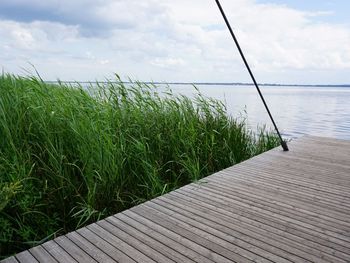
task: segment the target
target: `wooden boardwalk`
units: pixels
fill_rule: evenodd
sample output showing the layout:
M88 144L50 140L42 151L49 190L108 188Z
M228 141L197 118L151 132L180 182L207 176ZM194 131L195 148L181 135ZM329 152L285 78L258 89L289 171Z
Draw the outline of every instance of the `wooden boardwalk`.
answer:
M325 138L311 137L304 137L289 144L290 152L283 152L277 148L256 157L165 195L43 244L9 258L3 262L179 262L335 262L350 262L350 142Z

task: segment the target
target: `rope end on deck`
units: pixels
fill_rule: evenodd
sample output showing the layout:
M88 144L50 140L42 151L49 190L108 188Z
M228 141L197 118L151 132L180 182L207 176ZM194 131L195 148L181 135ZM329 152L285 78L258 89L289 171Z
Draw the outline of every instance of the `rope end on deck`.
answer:
M281 140L281 145L283 149L283 151L289 151L289 149L287 145L287 142L283 140Z

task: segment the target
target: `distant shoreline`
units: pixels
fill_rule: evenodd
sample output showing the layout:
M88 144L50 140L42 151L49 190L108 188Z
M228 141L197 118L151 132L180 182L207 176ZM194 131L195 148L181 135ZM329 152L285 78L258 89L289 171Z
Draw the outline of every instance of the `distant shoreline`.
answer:
M253 83L227 82L165 82L153 81L155 82L148 81L142 82L146 84L165 85L207 85L234 86L251 86L255 85ZM289 87L342 87L346 88L350 87L350 84L284 84L276 83L278 84L266 83L260 83L259 86L273 86L280 87L278 86ZM97 82L102 83L108 83L108 81L75 81L70 80L66 81L44 81L47 83L58 83L58 82L71 84L76 83L84 84L88 84ZM126 84L133 82L127 81L121 81ZM116 81L112 81L110 82L114 82Z

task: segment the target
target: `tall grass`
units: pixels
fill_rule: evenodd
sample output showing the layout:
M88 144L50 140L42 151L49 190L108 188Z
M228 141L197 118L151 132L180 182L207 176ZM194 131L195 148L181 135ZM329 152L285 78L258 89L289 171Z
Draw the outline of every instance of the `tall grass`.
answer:
M244 160L276 146L279 142L275 136L263 131L258 134L249 131L244 122L240 122L228 116L224 105L219 101L203 97L200 93L192 100L183 96L176 96L169 92L158 93L156 87L137 82L125 86L117 77L116 82L104 84L95 83L90 91L78 85L74 87L62 84L53 85L45 83L38 78L32 77L23 78L10 75L1 75L0 80L0 255L5 256L19 251L107 216L201 178L214 172Z

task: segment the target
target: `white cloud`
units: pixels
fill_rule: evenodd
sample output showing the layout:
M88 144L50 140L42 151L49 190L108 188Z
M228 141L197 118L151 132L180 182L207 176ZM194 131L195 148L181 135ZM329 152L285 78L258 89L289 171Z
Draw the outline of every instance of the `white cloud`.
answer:
M13 73L21 73L21 68L28 67L28 62L34 64L43 76L48 79L58 78L65 79L103 79L116 72L123 76L137 77L143 80L192 81L250 81L248 76L217 8L214 1L195 0L191 1L180 0L174 1L167 0L121 1L104 0L94 1L36 1L13 0L11 5L24 8L30 4L33 16L28 15L27 21L20 21L14 14L13 19L8 15L0 21L0 47L5 51L0 54L0 66ZM350 82L347 72L350 68L350 29L343 25L322 23L316 20L318 16L331 15L331 12L307 12L293 9L283 5L267 4L258 4L252 0L222 1L223 6L252 68L260 82L317 82ZM41 15L36 20L34 15L40 11L52 13L52 17Z
M173 68L179 66L183 66L185 63L183 59L175 58L171 58L172 57L168 58L156 58L150 61L151 64L162 68Z

